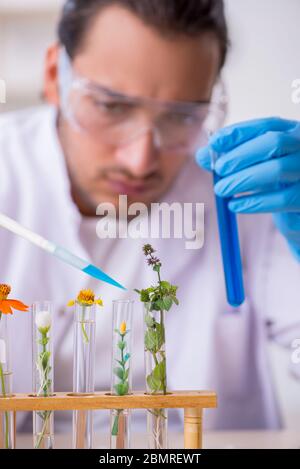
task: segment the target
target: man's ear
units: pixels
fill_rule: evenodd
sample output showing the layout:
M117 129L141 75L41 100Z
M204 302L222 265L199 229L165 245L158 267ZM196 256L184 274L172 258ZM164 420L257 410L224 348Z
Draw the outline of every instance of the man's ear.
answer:
M59 106L60 100L59 94L58 71L59 49L59 44L55 43L48 48L46 53L44 75L44 87L43 94L46 101L51 104L57 107Z

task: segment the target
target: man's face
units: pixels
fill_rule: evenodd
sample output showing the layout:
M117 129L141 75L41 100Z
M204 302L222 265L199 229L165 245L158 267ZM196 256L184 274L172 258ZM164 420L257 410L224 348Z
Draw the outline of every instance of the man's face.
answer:
M209 100L218 72L220 58L218 42L211 34L206 33L196 38L190 38L182 35L164 36L154 29L146 25L134 15L121 7L113 6L102 10L91 24L81 48L73 60L72 66L77 73L93 82L126 95L164 101L182 101L189 102ZM95 215L98 204L102 202L111 202L117 207L119 194L128 194L128 203L142 202L148 205L152 202L158 201L173 183L188 157L187 152L179 154L157 147L151 130L141 134L128 144L117 146L95 138L87 132L81 132L62 117L59 126L59 134L65 155L72 186L73 197L82 213L90 216Z

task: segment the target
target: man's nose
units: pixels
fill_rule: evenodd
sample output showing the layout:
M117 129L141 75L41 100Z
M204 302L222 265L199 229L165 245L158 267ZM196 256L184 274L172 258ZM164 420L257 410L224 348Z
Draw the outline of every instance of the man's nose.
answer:
M150 130L137 137L131 142L118 148L116 154L117 162L127 169L134 176L138 178L142 178L157 170L158 166L158 158L159 150L155 142L155 138L152 131Z

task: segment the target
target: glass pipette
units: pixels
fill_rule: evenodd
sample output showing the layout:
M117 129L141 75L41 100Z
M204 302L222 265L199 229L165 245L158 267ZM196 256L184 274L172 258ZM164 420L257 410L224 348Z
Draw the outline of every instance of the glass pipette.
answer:
M24 227L12 219L3 214L0 214L0 226L10 231L19 236L20 236L56 257L62 261L80 270L90 276L122 289L125 290L127 289L110 277L99 268L85 260L84 260L73 254L64 248L59 246L52 242L47 240L39 235Z

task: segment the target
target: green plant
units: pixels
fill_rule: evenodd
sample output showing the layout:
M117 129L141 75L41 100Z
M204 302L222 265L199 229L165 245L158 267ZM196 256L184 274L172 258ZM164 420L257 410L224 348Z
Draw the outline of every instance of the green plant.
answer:
M167 394L167 388L166 358L165 347L165 327L164 318L165 312L170 310L173 304L178 305L177 292L177 287L165 280L161 280L161 260L154 256L155 251L150 244L146 244L143 248L144 255L146 256L148 264L157 275L157 284L141 290L134 290L140 295L140 301L144 303L145 309L144 319L145 323L144 345L146 357L146 373L147 391L153 394ZM166 447L167 443L167 410L163 408L161 409L148 409L149 447L153 449L161 449Z
M152 393L163 392L165 395L167 391L166 367L165 344L165 334L164 311L169 311L174 304L178 305L179 303L176 295L178 287L171 284L167 281L161 279L161 260L154 256L155 251L150 244L146 244L143 248L144 255L146 256L148 265L152 267L153 271L157 273L158 280L156 285L140 290L134 289L140 296L140 301L145 303L146 310L145 319L146 329L144 339L145 351L152 355L154 363L154 368L146 377L147 384ZM159 312L159 321L155 316L152 312Z
M52 381L50 377L51 369L51 352L49 348L51 324L51 314L47 311L42 311L37 314L35 322L38 332L37 343L40 347L40 351L37 357L36 365L39 376L40 385L36 395L46 397L51 396ZM40 448L43 440L47 432L52 411L39 411L37 414L43 422L42 429L36 441L35 448Z
M127 328L126 322L122 322L119 329L115 329L114 331L120 338L117 344L117 346L120 351L120 359L116 359L118 366L114 367L113 371L114 375L118 378L119 382L113 386L117 394L122 396L128 394L129 388L129 384L128 379L130 370L129 365L126 367L130 357L130 353L126 353L127 344L125 340L125 336L130 332ZM112 435L117 436L119 432L119 419L122 409L118 409L112 428Z

